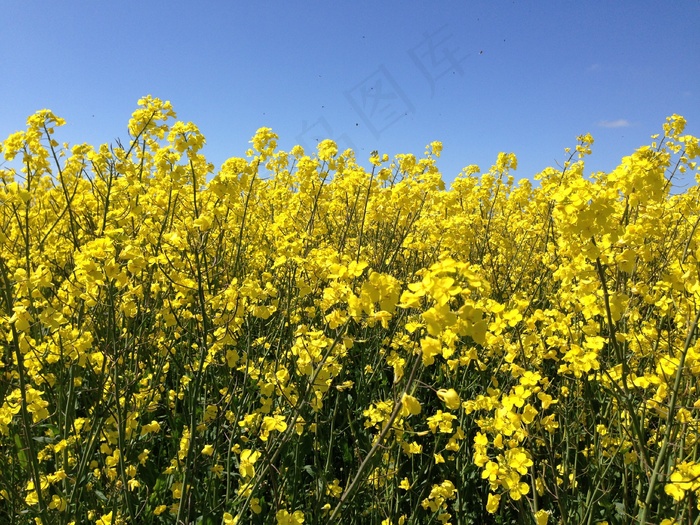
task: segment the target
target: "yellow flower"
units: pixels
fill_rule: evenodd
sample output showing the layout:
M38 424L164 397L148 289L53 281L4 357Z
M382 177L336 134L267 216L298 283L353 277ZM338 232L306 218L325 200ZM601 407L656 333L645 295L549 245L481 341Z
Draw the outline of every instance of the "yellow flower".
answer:
M24 306L13 306L13 312L14 312L12 316L9 320L10 323L14 323L15 329L21 332L28 332L30 328L31 324L34 320L30 314Z
M429 336L421 339L421 348L423 356L423 364L426 366L432 365L434 362L434 357L442 354L442 346L439 340Z
M499 467L497 463L493 461L488 461L485 466L483 471L481 475L482 479L487 479L494 484L497 481L499 472Z
M38 499L38 495L35 489L33 481L29 481L27 484L27 494L25 498L25 502L30 506L37 505L39 500Z
M251 478L255 476L255 471L254 464L260 456L260 452L256 451L253 451L249 449L246 449L241 452L240 457L240 461L239 470L241 475L245 478Z
M535 520L537 525L547 525L550 513L547 511L543 510L539 510L534 514Z
M414 441L409 443L403 442L402 444L402 448L406 454L410 455L417 454L421 454L423 447L419 444Z
M141 436L151 433L159 433L161 428L160 425L157 421L151 421L151 423L146 424L141 427Z
M447 390L443 389L438 389L437 394L441 401L445 404L448 409L454 410L459 408L461 404L461 400L460 397L454 389L451 388Z
M276 513L277 525L301 525L304 521L304 516L303 512L299 510L295 511L291 514L286 510L281 510Z
M499 507L501 495L499 494L489 494L486 507L487 512L493 514L497 512Z
M60 512L64 512L67 507L67 503L66 499L54 494L52 496L52 500L49 504L49 508L54 509Z
M453 428L451 423L457 418L453 414L444 412L439 409L436 414L427 418L427 422L430 429L433 433L437 433L438 428L441 433L451 433Z
M278 136L269 128L263 127L258 129L252 140L253 148L265 157L270 156L277 146L277 142Z
M230 513L226 512L225 512L223 516L223 525L237 525L239 521L239 516L233 517Z
M534 407L528 403L524 408L521 416L522 420L525 424L531 424L538 413Z
M280 415L276 415L272 417L265 416L263 420L263 427L268 431L275 431L284 432L287 428L287 424L284 416Z
M150 454L150 450L148 449L144 449L138 456L139 462L141 465L145 465L148 459Z
M508 466L522 475L527 474L529 467L533 465L533 461L529 457L527 453L521 448L515 448L507 451L505 456Z
M340 485L340 479L334 479L326 488L326 494L331 496L335 498L339 498L343 491L342 487Z
M556 404L558 400L554 400L552 396L544 392L540 392L536 395L540 400L542 404L542 408L545 410L548 409L551 404Z
M335 142L331 140L327 139L320 142L317 147L318 149L318 158L324 161L329 161L338 154L338 148Z
M112 523L113 512L110 511L107 515L103 515L96 521L96 525L111 525Z
M682 501L685 496L685 492L679 484L671 482L666 484L664 488L665 493L670 496L676 501Z
M409 415L407 414L415 415L420 414L422 409L420 402L414 397L405 393L402 398L402 415Z
M212 228L212 218L206 215L201 215L193 221L193 225L202 231L206 231Z

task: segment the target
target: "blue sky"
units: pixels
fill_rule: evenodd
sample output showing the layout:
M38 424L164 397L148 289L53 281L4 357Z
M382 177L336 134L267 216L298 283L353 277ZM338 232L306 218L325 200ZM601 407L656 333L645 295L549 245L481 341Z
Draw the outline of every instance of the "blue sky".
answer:
M438 164L447 183L469 163L489 169L499 151L514 152L520 163L515 178L525 178L565 160L564 148L575 146L577 135L590 132L596 138L586 172L610 169L661 129L665 117L677 112L688 119L687 133L700 134L700 0L587 2L583 1L383 1L379 2L287 1L248 2L222 1L46 1L4 2L0 46L3 62L0 78L0 138L24 127L27 116L46 107L68 121L57 137L60 142L100 144L128 140L127 122L139 98L147 94L171 101L180 120L195 122L208 140L204 152L217 169L230 156L243 156L255 131L265 125L278 133L282 150L300 144L310 151L320 139L333 138L341 148L352 147L365 167L371 151L422 154L427 143L442 140L445 149Z

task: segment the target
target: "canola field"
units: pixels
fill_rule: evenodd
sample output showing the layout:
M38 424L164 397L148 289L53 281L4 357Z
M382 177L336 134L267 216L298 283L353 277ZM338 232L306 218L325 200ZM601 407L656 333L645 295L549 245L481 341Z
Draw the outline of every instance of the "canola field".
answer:
M178 121L170 103L149 96L141 99L129 123L129 140L114 145L60 144L61 117L42 109L2 142L2 155L20 168L0 167L0 523L127 525L148 524L507 524L700 524L700 337L700 182L698 138L684 134L685 119L670 116L648 144L631 153L610 173L586 173L584 163L594 140L589 134L577 138L561 167L545 169L532 180L515 181L516 155L502 152L488 171L469 165L447 189L436 165L442 145L432 142L422 156L372 154L368 171L354 155L326 139L312 152L279 150L272 129L259 129L245 158L229 158L217 173L200 152L205 140L195 125Z

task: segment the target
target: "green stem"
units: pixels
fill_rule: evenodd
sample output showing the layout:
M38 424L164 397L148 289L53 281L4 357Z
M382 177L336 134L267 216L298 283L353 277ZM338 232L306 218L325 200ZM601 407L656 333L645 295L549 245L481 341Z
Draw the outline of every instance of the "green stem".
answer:
M697 326L700 321L700 308L698 311L689 329L679 361L675 376L667 413L667 423L661 448L655 462L644 503L641 507L638 516L638 521L640 525L645 525L647 518L647 513L652 501L661 468L665 463L673 427L673 415L675 411L678 393L680 387L684 365L687 353L691 345Z
M333 523L335 519L342 507L350 498L355 489L358 488L361 482L361 477L364 473L374 455L381 445L384 439L390 430L402 407L402 400L404 395L408 392L412 385L421 360L416 355L414 364L407 381L406 385L401 394L394 402L394 407L389 419L382 430L372 447L362 462L355 476L343 493L338 503L329 518L329 523Z
M27 381L22 353L20 347L19 335L14 324L11 325L12 338L15 354L18 376L20 384L21 405L20 410L22 422L22 429L24 433L24 447L27 451L31 469L31 475L37 496L39 513L43 521L48 522L46 519L46 508L41 490L41 481L40 472L31 429L32 424L31 417L28 411L27 390ZM0 256L0 268L3 280L5 300L7 307L7 314L9 318L13 312L12 287L9 279L7 266L4 259Z

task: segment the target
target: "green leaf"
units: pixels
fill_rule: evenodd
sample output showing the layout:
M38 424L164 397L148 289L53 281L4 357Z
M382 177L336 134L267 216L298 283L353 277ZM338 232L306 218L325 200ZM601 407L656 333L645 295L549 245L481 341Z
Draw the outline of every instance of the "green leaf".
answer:
M26 470L28 467L28 460L19 434L14 434L14 440L17 451L19 462L20 460L20 465L23 470Z

